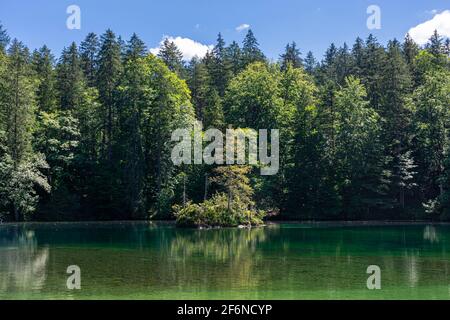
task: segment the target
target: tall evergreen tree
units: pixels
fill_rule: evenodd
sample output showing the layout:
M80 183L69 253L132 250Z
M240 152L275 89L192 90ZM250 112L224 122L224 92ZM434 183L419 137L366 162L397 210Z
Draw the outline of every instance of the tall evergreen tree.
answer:
M117 88L122 69L121 56L121 48L116 36L111 30L107 30L101 37L101 46L98 61L99 65L97 81L97 86L99 90L99 96L104 110L103 117L103 143L104 153L107 159L111 160L113 151L114 136L115 132L117 111L114 94Z
M259 44L251 29L249 29L243 41L242 54L242 59L244 68L245 67L250 64L254 62L261 61L265 61L265 57L259 47Z
M352 54L353 59L354 63L352 72L355 76L360 77L362 76L362 71L364 67L364 63L365 45L363 40L359 37L355 40L354 46L353 44L351 55Z
M84 86L84 79L83 72L81 68L81 62L76 43L73 43L69 48L65 48L62 53L57 68L57 84L60 107L63 110L72 110L77 108L80 104L80 99L81 99Z
M388 156L392 158L391 166L392 170L392 188L393 196L398 199L401 207L405 208L405 177L409 180L410 173L405 173L408 169L404 165L414 160L404 161L408 158L412 134L411 127L412 109L409 94L412 86L409 70L403 55L400 43L396 40L389 42L388 47L385 66L383 69L383 75L381 89L380 107L379 111L384 120L383 133L384 144ZM413 169L410 165L409 171Z
M243 63L242 58L243 60L241 49L236 41L233 41L226 49L226 58L231 66L232 74L235 75L242 70L241 69Z
M442 54L444 54L444 50L443 39L435 29L434 32L432 36L430 37L429 41L426 46L427 50L436 57Z
M52 111L56 109L57 102L56 81L56 77L54 69L54 57L51 53L49 48L45 45L40 49L34 51L32 58L32 65L39 82L38 88L36 94L37 103L39 111Z
M312 75L314 74L318 65L313 53L310 51L309 51L306 56L305 60L304 61L304 65L306 72Z
M10 38L7 32L8 31L4 29L2 24L0 22L0 51L3 52L4 52L10 41Z
M286 70L288 64L291 64L294 68L298 68L302 66L303 64L300 51L297 47L296 43L292 42L291 44L287 44L285 48L285 52L281 55L280 56L281 69Z
M180 76L183 76L184 71L183 56L182 52L179 49L174 42L166 38L163 43L157 56L160 57L166 65L171 71L176 73Z
M81 66L88 84L91 86L95 86L95 83L98 70L98 63L97 58L99 50L99 41L97 35L94 33L89 33L83 42L81 42L79 51L80 51Z
M136 59L136 58L145 56L146 52L147 52L147 48L144 42L138 37L136 33L133 33L133 34L127 44L126 49L125 58L128 59Z
M375 36L371 34L366 41L362 64L362 70L361 79L367 90L367 93L373 108L378 111L380 106L381 86L381 80L383 76L383 66L385 63L385 52L384 48L380 45Z
M336 68L335 66L336 74L336 79L338 83L342 85L345 83L345 79L351 74L352 70L354 70L354 63L353 58L349 51L349 49L346 43L342 46L342 47L338 49L336 56L336 62L335 60Z
M225 42L222 37L220 33L219 33L216 44L213 49L212 52L207 55L204 60L205 63L211 78L212 84L220 95L223 96L228 82L232 75L232 67L229 59L227 59L226 52Z

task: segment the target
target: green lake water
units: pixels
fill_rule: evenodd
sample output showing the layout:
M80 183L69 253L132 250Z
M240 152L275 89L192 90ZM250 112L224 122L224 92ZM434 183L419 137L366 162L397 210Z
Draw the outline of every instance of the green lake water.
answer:
M440 224L381 225L347 224L273 224L263 228L199 230L178 229L171 223L124 222L120 223L81 223L0 225L0 299L450 299L450 225ZM81 290L69 290L65 284L69 276L66 272L69 265L78 265L81 270ZM378 265L381 270L381 290L367 290L366 283L369 276L366 272L369 265Z

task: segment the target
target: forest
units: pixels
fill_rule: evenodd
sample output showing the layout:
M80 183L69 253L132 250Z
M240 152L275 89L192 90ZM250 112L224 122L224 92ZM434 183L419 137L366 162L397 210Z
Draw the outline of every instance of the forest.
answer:
M218 205L255 210L255 219L259 219L263 210L273 219L300 220L450 220L450 41L435 32L426 46L420 47L408 35L400 41L395 39L382 46L372 34L366 39L357 38L352 46L331 44L320 60L310 52L303 54L295 42L288 43L277 61L267 59L251 29L240 44L233 42L227 44L220 34L213 49L203 57L185 61L181 52L172 41L166 40L157 56L150 54L144 42L135 33L127 42L110 30L99 36L90 32L81 44L72 43L57 57L45 46L32 52L19 40L10 38L6 29L0 25L0 221L60 221L174 219L174 211L186 215L190 209L213 210ZM176 166L171 161L171 134L175 129L192 124L196 120L202 121L204 128L229 128L280 129L280 171L274 176L261 176L257 168L249 166L190 165Z

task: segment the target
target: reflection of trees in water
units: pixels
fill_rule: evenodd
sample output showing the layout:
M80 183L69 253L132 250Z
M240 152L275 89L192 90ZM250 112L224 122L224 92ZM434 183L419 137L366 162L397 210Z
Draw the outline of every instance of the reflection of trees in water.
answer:
M439 242L439 238L435 227L431 225L429 225L424 228L423 237L423 239L428 241L431 243L437 243Z
M0 292L17 291L27 291L39 289L43 287L46 280L47 272L47 264L49 256L49 252L48 248L43 248L39 249L35 236L34 231L14 228L13 230L3 231L5 236L2 235L2 239L0 243Z
M206 230L176 230L171 236L166 244L167 246L160 262L161 267L155 275L154 280L160 282L162 278L165 284L178 286L184 290L235 290L254 288L264 280L255 268L264 268L261 264L262 256L257 247L267 240L268 234L264 228L255 228L253 229L228 229Z
M258 244L265 241L267 237L267 233L261 228L255 228L253 229L229 229L207 230L196 230L189 234L177 232L171 242L170 247L170 255L180 257L189 257L195 255L200 255L214 260L223 262L228 260L237 261L243 256L247 256L255 251Z

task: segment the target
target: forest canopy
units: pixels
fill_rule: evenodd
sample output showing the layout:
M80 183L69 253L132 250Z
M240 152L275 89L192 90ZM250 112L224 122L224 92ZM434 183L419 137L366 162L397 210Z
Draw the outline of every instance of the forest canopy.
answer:
M214 205L254 212L257 220L261 209L282 219L320 220L397 219L450 219L450 42L435 32L425 47L420 47L408 36L401 42L395 39L382 46L372 34L365 40L358 38L352 46L331 44L320 62L309 52L303 55L295 42L288 44L278 61L271 61L263 53L253 32L249 30L241 46L234 41L228 45L219 33L215 47L203 57L186 61L174 43L166 40L157 56L150 54L144 42L135 34L126 42L109 29L101 37L91 32L80 45L72 42L57 58L46 45L32 52L19 40L11 38L0 24L0 218L5 221L46 220L174 219L174 207L183 214L187 204L210 210ZM275 176L261 176L255 167L227 168L215 165L174 165L171 160L171 134L175 129L192 124L196 120L202 121L204 129L213 128L223 130L229 128L280 129L280 170ZM236 183L224 183L233 171Z

